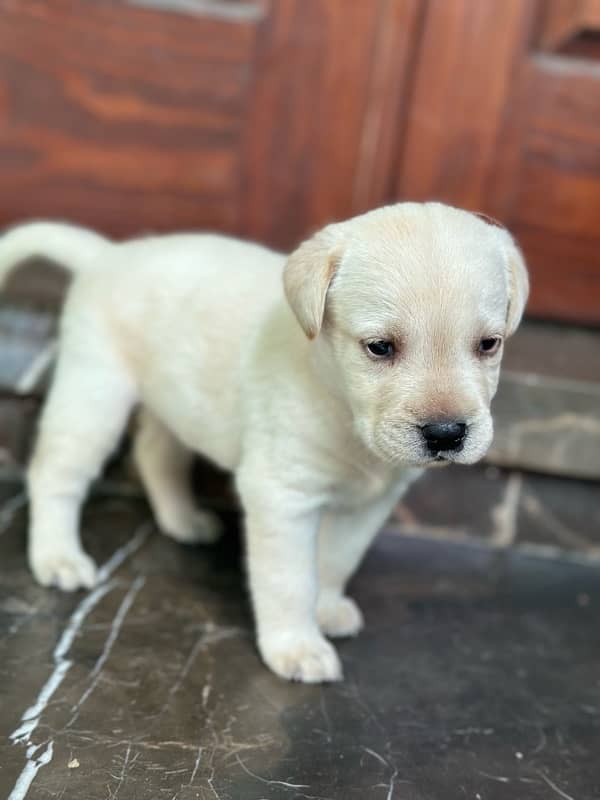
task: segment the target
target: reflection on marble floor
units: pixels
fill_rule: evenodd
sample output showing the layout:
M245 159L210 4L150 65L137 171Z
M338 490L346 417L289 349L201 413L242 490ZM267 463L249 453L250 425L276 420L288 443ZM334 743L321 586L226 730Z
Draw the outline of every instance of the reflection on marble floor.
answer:
M89 501L84 519L86 545L103 568L101 585L89 593L60 594L35 585L25 565L26 510L21 485L8 481L0 484L0 718L0 796L12 798L79 800L140 800L210 798L245 800L304 798L407 800L545 800L556 797L586 800L600 796L597 754L600 743L600 569L582 558L542 558L517 548L487 547L480 543L432 539L417 531L419 495L409 498L405 536L396 519L379 539L352 587L365 612L368 629L360 636L339 646L347 678L340 685L319 687L282 683L262 666L255 651L234 515L228 515L229 536L214 549L183 547L155 533L145 503L132 497L101 495ZM550 491L536 485L533 496L546 498ZM438 525L434 512L427 525Z

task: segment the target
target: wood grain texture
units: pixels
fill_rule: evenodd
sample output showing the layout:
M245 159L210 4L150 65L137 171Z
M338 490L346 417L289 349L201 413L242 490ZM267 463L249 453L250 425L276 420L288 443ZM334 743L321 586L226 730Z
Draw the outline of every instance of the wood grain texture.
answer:
M455 0L451 4L440 0L429 2L425 24L424 37L416 68L415 85L410 111L410 119L397 186L399 196L419 200L435 197L469 208L484 210L489 172L493 165L499 127L506 102L510 94L513 65L525 49L533 4L510 0L499 4L474 0Z
M377 52L376 45L381 39L380 20L402 16L404 3L384 1L348 3L344 0L276 0L263 27L257 49L256 82L247 120L244 156L244 232L280 247L289 247L313 229L331 220L350 216L357 206L364 206L364 193L368 193L370 203L386 200L384 182L374 192L367 184L359 197L355 199L355 178L364 150L364 127L374 66L380 57L388 59L390 54ZM380 94L379 103L385 103L387 99ZM413 4L408 2L408 18ZM389 74L392 66L383 68Z
M450 4L432 0L425 24L425 37L418 64L404 159L399 172L398 195L418 199L436 199L487 213L503 221L518 236L533 274L530 315L600 325L600 132L600 65L594 60L539 52L539 31L549 4L512 2L496 4L466 0Z
M0 226L31 217L60 217L87 224L115 236L189 228L213 229L244 235L286 250L319 226L395 199L438 199L498 217L520 236L534 276L532 314L600 324L600 133L600 65L596 56L566 52L573 41L597 48L598 0L379 0L350 2L343 0L101 0L28 1L0 0Z
M406 125L409 117L410 94L415 60L420 46L426 7L422 0L387 0L382 3L372 55L359 151L355 169L353 213L360 213L384 202L394 195L395 176L401 156Z
M4 190L0 199L0 225L25 217L48 216L72 219L120 236L147 230L214 228L255 238L275 246L290 247L314 228L388 200L402 121L402 106L417 38L422 0L377 0L350 4L344 0L257 0L250 2L142 2L66 0L21 4L0 0L0 169Z
M87 2L81 0L17 3L0 0L0 164L3 188L0 198L0 223L7 224L24 217L47 216L62 217L92 225L112 234L123 235L146 229L164 230L176 227L212 227L228 229L237 225L238 205L239 148L257 23L228 22L137 8L122 2Z

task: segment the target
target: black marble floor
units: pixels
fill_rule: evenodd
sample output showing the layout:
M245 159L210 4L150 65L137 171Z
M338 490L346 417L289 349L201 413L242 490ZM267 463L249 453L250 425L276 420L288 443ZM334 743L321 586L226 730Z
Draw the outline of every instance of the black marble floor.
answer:
M366 613L367 629L359 638L339 644L346 677L342 684L322 687L288 684L271 675L260 663L253 644L251 620L240 570L240 549L235 530L213 550L182 547L155 533L145 504L133 498L97 497L87 505L84 523L87 547L103 566L103 583L93 592L65 595L36 586L25 566L26 509L18 483L0 483L0 797L16 800L193 800L281 800L329 798L333 800L593 800L600 795L600 569L573 559L538 558L515 549L406 537L392 529L381 536L354 583L353 593Z

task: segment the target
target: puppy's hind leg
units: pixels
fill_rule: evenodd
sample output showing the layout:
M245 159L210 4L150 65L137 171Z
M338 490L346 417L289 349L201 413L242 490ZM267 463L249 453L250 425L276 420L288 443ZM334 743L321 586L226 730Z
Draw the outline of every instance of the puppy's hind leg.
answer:
M193 455L154 414L144 408L140 415L139 427L134 444L134 458L159 526L165 534L180 542L187 543L211 543L217 540L221 534L221 524L218 518L210 512L197 508L190 486L190 468Z
M37 580L43 585L55 585L64 590L93 586L96 580L96 569L92 560L82 549L79 537L79 519L81 504L92 480L97 477L106 459L118 442L136 398L133 380L107 340L101 336L80 335L77 343L72 337L63 342L51 390L41 418L38 437L28 472L28 485L30 500L30 529L28 549L30 566Z

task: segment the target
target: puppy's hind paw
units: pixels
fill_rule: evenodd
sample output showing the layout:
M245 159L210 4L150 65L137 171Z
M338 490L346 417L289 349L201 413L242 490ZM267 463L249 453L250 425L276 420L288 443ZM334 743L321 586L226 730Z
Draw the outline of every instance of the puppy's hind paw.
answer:
M325 639L317 634L306 638L285 637L278 642L273 640L267 644L261 644L260 648L264 661L270 669L282 678L309 683L331 682L341 680L342 676L342 670L340 660L333 646Z
M325 635L333 638L338 637L347 637L356 636L364 626L363 616L358 606L351 598L340 595L325 595L319 599L317 611L317 619L321 630Z
M212 512L199 509L191 509L185 512L180 510L177 514L159 521L162 532L166 535L181 543L190 544L213 544L221 538L223 531L221 520Z
M72 591L82 588L90 589L96 585L97 579L97 570L94 561L82 551L72 552L50 552L41 554L33 552L30 557L30 565L35 578L42 586L55 586L64 591Z

